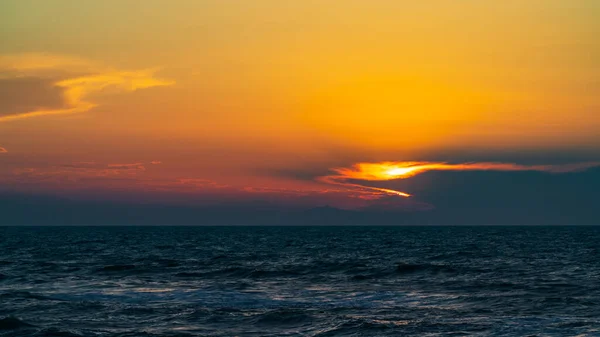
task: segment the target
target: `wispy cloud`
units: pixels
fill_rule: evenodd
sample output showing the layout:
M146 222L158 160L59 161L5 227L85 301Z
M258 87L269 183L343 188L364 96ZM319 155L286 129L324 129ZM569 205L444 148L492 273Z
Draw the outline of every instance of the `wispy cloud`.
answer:
M104 72L110 68L93 61L74 56L45 53L20 53L18 54L10 54L0 55L0 68L5 72L14 72L14 74L21 74L26 73L35 76L51 76L65 72L79 73L92 72Z
M6 111L0 111L0 122L5 122L22 119L42 116L80 113L88 111L99 105L93 101L94 94L109 88L117 93L128 92L155 87L170 86L176 82L155 77L156 68L131 71L125 71L97 65L89 60L44 54L24 54L0 57L0 71L3 75L3 81L28 79L31 83L37 79L39 83L52 81L44 90L44 94L54 93L54 100L59 100L61 104L46 105L40 104L27 111L12 111L5 107ZM11 99L24 101L22 102L14 102L8 106L21 106L31 104L33 92L29 92L22 95L12 95ZM80 75L73 77L73 72ZM49 75L52 80L48 80Z
M496 163L492 162L472 163L453 164L438 162L382 162L378 163L358 163L346 168L332 168L333 174L319 177L316 180L329 184L346 187L352 191L367 192L376 197L380 197L388 195L394 195L404 197L410 197L410 194L400 191L389 189L367 186L359 181L385 181L402 179L406 179L428 171L535 171L553 173L562 173L582 171L595 167L600 166L600 162L581 163L562 165L523 165L511 163Z
M8 150L4 149L6 148L0 147L0 154L7 153L8 153Z
M77 162L75 163L47 167L27 168L21 168L13 170L13 175L18 176L25 177L30 181L40 180L49 181L61 180L74 181L91 178L135 178L137 175L146 171L146 163L105 164L101 164L93 162Z
M263 194L270 194L285 195L306 196L313 195L317 193L323 193L323 191L317 190L306 190L290 189L280 188L258 187L245 187L241 190L248 193Z

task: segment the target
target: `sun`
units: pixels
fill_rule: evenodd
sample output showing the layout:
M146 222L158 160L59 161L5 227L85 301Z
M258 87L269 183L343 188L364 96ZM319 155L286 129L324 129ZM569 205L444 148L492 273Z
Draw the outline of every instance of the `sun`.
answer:
M384 172L384 175L391 177L399 177L409 175L413 173L419 169L419 167L394 167L389 169Z

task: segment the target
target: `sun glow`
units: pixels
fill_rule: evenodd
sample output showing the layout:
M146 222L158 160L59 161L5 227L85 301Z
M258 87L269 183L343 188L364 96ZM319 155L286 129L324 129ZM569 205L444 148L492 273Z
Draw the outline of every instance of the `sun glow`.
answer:
M418 167L408 167L404 168L393 168L386 171L385 174L389 176L396 177L405 176L410 174L418 170Z

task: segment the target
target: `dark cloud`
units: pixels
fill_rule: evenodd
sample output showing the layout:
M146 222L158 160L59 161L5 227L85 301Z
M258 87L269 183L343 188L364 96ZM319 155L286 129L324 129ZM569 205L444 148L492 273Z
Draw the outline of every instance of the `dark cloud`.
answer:
M386 188L400 189L415 195L414 199L427 204L433 204L435 208L422 217L429 219L431 223L509 224L600 224L600 199L597 194L600 189L600 168L593 168L586 171L557 174L553 173L525 171L515 172L495 172L491 171L469 172L427 172L409 179L376 183L374 185Z
M600 208L600 199L596 196L600 188L600 169L597 161L589 163L575 164L566 161L567 156L556 156L550 156L548 161L560 164L548 165L527 165L483 163L466 163L476 168L472 169L430 171L403 179L383 179L379 181L370 181L345 177L340 185L347 185L349 192L358 191L373 192L380 197L362 211L402 211L410 213L424 213L410 218L417 223L519 223L565 223L569 222L589 224L600 219L595 210ZM264 171L267 175L305 181L314 181L333 172L323 166L315 165L295 168ZM385 189L405 192L413 196L407 199L394 196L381 196L380 189ZM538 163L543 156L539 158L530 158L532 163ZM525 153L517 153L512 155L518 157ZM489 153L489 159L497 158ZM590 159L598 158L590 154ZM476 169L479 164L481 169Z
M213 194L197 199L198 205L173 202L150 201L127 194L119 201L112 195L106 195L107 199L96 201L75 195L70 199L38 195L17 194L0 190L0 224L61 224L134 224L237 225L241 224L262 225L418 225L422 224L439 225L453 224L468 225L575 225L600 224L600 199L596 196L600 187L600 169L593 169L588 171L562 174L542 172L428 172L408 180L380 183L381 187L405 189L420 196L413 198L387 197L370 206L352 210L343 210L332 207L314 207L315 194L305 197L312 201L297 207L281 202L282 195L276 192L272 199L244 199L218 198ZM296 196L293 204L299 205Z
M0 224L47 224L53 221L57 223L140 224L229 224L284 225L288 224L317 225L359 224L368 225L468 224L473 225L498 224L600 224L600 199L596 196L600 188L600 168L595 168L583 172L561 173L522 171L503 172L491 171L430 171L406 180L370 182L372 186L404 190L415 195L412 199L390 196L362 204L358 203L350 210L342 210L330 207L314 207L318 205L333 205L343 197L348 198L349 190L325 193L312 192L298 195L277 189L267 190L237 191L232 187L216 188L214 182L198 179L188 179L180 183L194 188L189 191L207 191L196 195L184 193L177 189L169 193L165 190L151 189L135 192L133 188L119 189L118 194L108 190L104 193L83 191L71 195L76 202L32 195L16 195L0 191ZM103 195L103 203L94 203L89 196ZM111 176L100 181L104 185L122 176ZM37 187L41 182L28 175L27 180ZM78 166L95 166L91 164L82 163ZM165 182L167 186L173 187L173 182Z
M49 110L62 109L67 107L63 94L64 89L54 85L54 80L32 77L19 77L17 78L0 78L0 116L16 115L41 110Z
M400 151L387 150L383 152L371 151L327 144L323 145L319 144L318 148L326 156L320 160L310 162L299 158L297 162L292 161L288 162L284 166L255 168L252 172L257 175L304 181L312 181L318 177L330 174L332 168L348 167L355 163L362 162L380 162L393 160L402 161L419 161L457 163L484 162L517 163L524 165L567 165L575 163L600 162L600 147L582 147L556 148L552 149L544 148L494 149L463 148L459 149L437 149L423 150L416 154L407 154Z
M419 156L411 156L410 160L425 161L462 162L500 162L519 163L525 165L559 165L583 162L589 162L600 161L600 147L585 146L562 148L533 148L501 149L476 148L475 145L471 148L453 149L439 149L421 153ZM403 158L396 156L390 155L385 158Z

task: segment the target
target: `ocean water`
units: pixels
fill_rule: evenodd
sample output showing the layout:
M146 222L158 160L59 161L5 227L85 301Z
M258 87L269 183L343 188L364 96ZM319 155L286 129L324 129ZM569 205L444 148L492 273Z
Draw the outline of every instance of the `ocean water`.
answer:
M600 336L600 227L0 227L0 336L491 336Z

